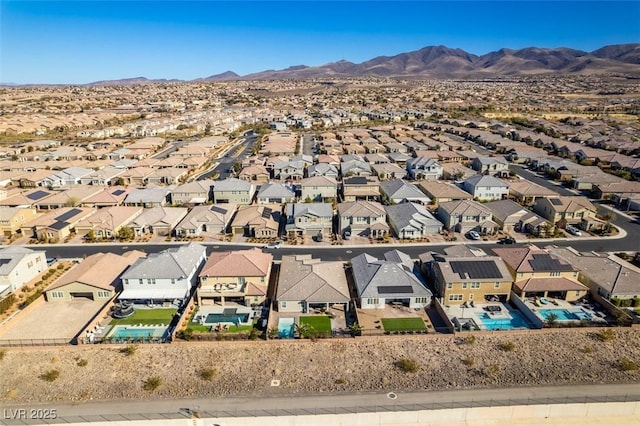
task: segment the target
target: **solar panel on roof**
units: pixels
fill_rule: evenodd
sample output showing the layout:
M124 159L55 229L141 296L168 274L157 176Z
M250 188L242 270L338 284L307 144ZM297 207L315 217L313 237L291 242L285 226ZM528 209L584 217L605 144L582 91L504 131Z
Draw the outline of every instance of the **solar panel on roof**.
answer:
M70 225L69 224L68 222L61 221L56 221L49 227L55 230L60 230Z
M379 294L395 294L399 293L404 294L409 294L413 293L413 288L410 286L378 286L377 289Z
M0 267L11 262L11 259L0 259Z
M266 219L266 218L270 218L272 213L272 209L268 208L266 208L263 210L262 217Z
M120 189L118 189L111 193L113 194L111 195L118 196L126 192L127 191Z
M461 278L480 279L502 278L502 275L498 267L494 261L485 261L452 261L450 262L453 272L459 274Z
M63 214L55 218L56 222L57 221L63 222L77 215L82 212L82 210L74 208Z
M215 212L220 214L224 214L226 211L226 210L220 207L216 206L211 206L210 209L210 211Z
M553 258L550 254L544 253L539 254L534 254L532 259L529 260L529 263L534 271L544 271L561 272L572 271L573 267L569 264L564 264L560 262L557 258Z
M553 198L548 199L550 200L551 204L557 206L562 205L562 201L559 199Z
M45 191L39 190L27 195L26 194L26 198L36 201L44 197L49 195L50 193Z

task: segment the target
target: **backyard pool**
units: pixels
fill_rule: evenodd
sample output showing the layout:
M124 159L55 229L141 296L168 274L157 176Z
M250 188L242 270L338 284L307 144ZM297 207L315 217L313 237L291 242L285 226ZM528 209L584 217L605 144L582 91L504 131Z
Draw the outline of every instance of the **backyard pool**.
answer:
M280 338L293 338L295 329L294 322L294 318L280 318L278 322L278 334Z
M249 314L241 314L235 313L231 314L222 312L224 313L211 313L206 316L204 323L208 325L220 323L231 323L235 325L239 323L243 324L248 322L249 318Z
M572 311L565 309L539 309L538 312L545 320L548 319L551 314L555 315L557 321L578 321L583 319L590 320L592 319L591 315L583 310Z
M512 318L495 317L488 313L483 313L478 316L482 324L488 330L503 330L516 329L531 328L531 327L523 315L519 312L510 310L508 313Z
M155 339L164 337L167 327L150 326L115 325L107 337L109 337L115 340L144 339Z

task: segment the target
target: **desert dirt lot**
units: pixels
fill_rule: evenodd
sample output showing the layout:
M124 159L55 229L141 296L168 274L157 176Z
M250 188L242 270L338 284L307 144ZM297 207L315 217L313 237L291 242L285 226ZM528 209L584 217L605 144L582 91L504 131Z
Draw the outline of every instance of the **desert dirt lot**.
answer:
M393 336L317 341L301 341L178 343L167 345L140 345L133 354L124 354L121 346L71 346L51 348L5 348L0 365L0 394L2 402L14 404L35 402L146 398L208 397L236 395L284 395L300 393L440 389L551 384L632 382L640 379L639 370L621 368L621 359L640 362L640 330L616 329L613 340L602 341L591 328L520 333L477 334L474 343L452 336ZM416 360L420 369L414 373L403 371L396 366L397 361L408 358ZM144 384L154 376L156 389L144 389ZM271 379L280 379L280 387L271 387ZM512 342L514 347L505 349L504 342ZM205 369L214 369L209 375L203 374Z

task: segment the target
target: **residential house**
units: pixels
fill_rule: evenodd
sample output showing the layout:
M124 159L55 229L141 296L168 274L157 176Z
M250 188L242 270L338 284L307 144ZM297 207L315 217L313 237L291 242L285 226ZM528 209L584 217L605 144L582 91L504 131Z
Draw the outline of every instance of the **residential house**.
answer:
M196 293L199 306L210 305L216 303L223 305L230 303L236 303L248 306L253 305L260 305L265 302L270 278L271 266L273 258L271 254L262 252L258 247L247 250L243 250L220 252L213 252L207 260L199 275L199 285Z
M134 231L137 236L141 236L147 234L153 234L163 236L171 236L173 230L182 220L188 214L188 209L181 207L153 207L145 210L128 224Z
M125 173L125 168L109 167L105 167L90 174L81 178L80 183L84 185L104 186L108 186L116 184L119 178L119 176Z
M153 303L172 304L179 307L188 301L192 288L197 285L197 272L206 259L206 247L194 243L169 249L158 253L150 253L146 257L138 259L134 264L121 275L123 291L117 299L140 303Z
M480 156L473 159L471 163L471 167L478 172L482 174L496 175L503 176L509 174L509 162L505 158L501 157Z
M238 178L249 182L254 182L258 184L265 183L269 181L270 175L266 168L261 165L251 165L243 168L239 173Z
M124 205L133 206L139 206L147 208L156 207L161 207L167 205L171 191L175 188L171 187L166 187L150 186L143 188L135 188L130 190L124 201Z
M561 299L570 302L578 300L585 296L588 292L588 288L578 281L578 270L567 261L545 250L532 245L524 247L494 248L495 254L504 260L514 280L513 290L521 299L532 298L536 299L541 297L548 298Z
M380 260L366 253L357 256L351 260L354 283L356 288L358 306L363 309L384 309L387 303L401 303L412 309L423 308L431 303L432 293L421 279L417 267L408 255L397 250L393 250L384 253L384 259Z
M484 205L475 201L469 200L459 200L440 203L437 212L438 219L444 224L445 228L455 232L464 233L474 230L482 234L491 234L496 233L499 227L492 219L492 215L491 210Z
M350 300L350 294L344 269L344 263L338 261L324 262L319 259L314 259L309 255L288 255L282 257L275 298L277 310L281 312L296 312L307 313L314 309L328 309L336 304L346 307Z
M443 171L442 178L444 179L456 181L464 180L468 178L477 174L476 171L458 163L448 162L450 163L442 163Z
M552 223L562 228L566 227L566 225L580 225L583 220L587 220L596 217L597 209L585 196L553 196L555 197L538 198L534 206L534 212L538 214Z
M305 167L308 166L306 162L302 160L295 160L288 159L284 160L279 160L274 162L272 169L274 179L298 181L304 178Z
M50 188L69 187L80 184L82 179L94 173L94 170L80 167L70 167L65 169L54 172L42 181L42 185Z
M45 295L48 302L70 301L76 299L109 302L121 289L121 282L120 277L135 261L144 256L144 252L135 250L127 252L121 255L112 253L96 253L87 257L68 271L45 290Z
M216 205L203 205L193 207L174 229L175 235L179 237L198 237L204 233L215 234L225 234L227 229L236 210L237 206L233 204L220 204Z
M502 200L494 201L484 204L492 213L492 220L496 222L505 233L520 232L523 218L533 214L531 212L512 200Z
M213 194L213 200L215 204L227 203L241 205L247 205L252 203L256 188L253 183L234 178L229 178L222 181L217 181L214 183Z
M0 249L0 298L4 297L28 283L34 279L47 268L45 252L33 250L22 246L13 246Z
M129 193L129 191L126 187L118 186L105 188L99 192L83 200L81 205L85 207L105 207L122 205Z
M432 158L421 156L410 159L406 162L406 168L411 178L415 180L437 180L443 177L443 169L442 165Z
M319 164L312 165L307 168L307 173L310 179L312 177L321 176L328 177L333 179L337 179L339 175L339 172L336 166L326 163L317 163Z
M473 195L474 199L485 201L499 200L504 199L508 196L509 188L508 184L501 180L492 176L486 175L481 175L477 174L466 179L462 185L464 190Z
M529 181L523 179L521 180L509 183L509 194L513 197L516 202L526 206L533 205L538 198L554 196L558 194L554 191Z
M338 205L339 229L341 235L353 235L366 236L376 238L381 238L388 234L389 228L386 222L386 213L384 208L380 203L369 201L355 201L342 203Z
M359 155L352 154L343 156L340 167L341 169L341 173L343 177L354 176L371 176L371 167L369 163L365 162L363 158Z
M142 207L114 206L96 210L96 213L78 222L75 227L76 234L80 236L86 236L91 232L94 239L115 239L119 232L123 227L127 226L135 219L142 214L144 210Z
M454 256L442 255L432 252L429 261L422 264L428 271L428 275L433 278L437 295L444 305L456 305L465 304L469 302L482 304L491 301L499 300L506 303L510 298L513 279L507 266L501 258L496 256Z
M407 173L405 169L395 164L391 163L384 163L380 164L375 164L371 166L374 173L380 180L391 179L402 179L406 177Z
M427 205L431 204L431 199L427 196L414 185L397 178L396 180L388 180L380 183L380 190L383 201L389 204L397 204L409 202Z
M40 202L44 201L48 197L53 196L56 192L51 190L40 188L35 188L25 192L10 192L7 194L7 198L0 200L0 206L17 207L35 207Z
M257 195L257 204L272 204L279 203L283 204L293 202L295 199L295 192L292 188L292 186L279 183L268 183L261 185Z
M178 186L171 191L170 197L172 205L193 205L204 204L212 200L212 188L215 183L213 180L208 179L204 180L196 180Z
M64 207L70 207L82 205L84 201L102 191L102 189L98 187L77 185L77 186L64 190L55 190L53 194L33 204L38 210L52 210Z
M433 204L438 204L451 201L468 200L473 199L472 195L467 192L448 182L430 181L421 181L417 184L419 189L423 191L427 196L431 198Z
M279 236L279 226L281 218L282 205L258 205L254 206L240 206L231 224L232 235L239 235L248 237L265 238L271 238Z
M301 188L301 200L308 202L329 202L337 200L338 185L335 179L327 176L317 176L311 177L302 180L300 184Z
M40 240L61 241L70 235L75 231L75 225L96 212L96 209L90 208L84 208L69 207L54 210L26 223L20 228L23 235Z
M328 203L291 203L286 205L285 210L286 222L285 229L287 234L291 237L304 236L311 237L322 236L323 238L331 236L333 229L333 222L334 212L332 204Z
M434 234L439 234L442 230L443 224L434 217L429 210L422 205L409 202L384 207L387 215L388 221L396 236L402 239L413 239L425 237Z
M345 202L362 201L380 201L380 196L379 181L377 177L354 176L343 180L343 198Z
M35 208L12 207L0 206L0 233L5 237L10 237L14 234L26 223L33 220L38 216Z

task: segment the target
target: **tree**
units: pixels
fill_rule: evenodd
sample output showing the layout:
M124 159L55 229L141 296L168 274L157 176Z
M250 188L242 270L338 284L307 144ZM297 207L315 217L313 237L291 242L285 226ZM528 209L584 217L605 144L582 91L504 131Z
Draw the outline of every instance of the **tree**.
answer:
M609 211L606 212L606 213L602 215L602 217L606 222L606 233L609 233L611 229L611 221L615 221L617 217L613 212Z
M86 238L87 240L92 242L95 241L96 237L95 236L95 232L92 230L91 230L86 234Z
M551 312L547 317L547 322L548 326L552 327L556 325L557 323L558 317L555 313Z
M135 231L130 227L121 227L117 234L119 239L124 240L133 240L135 237Z
M204 134L207 136L211 134L211 131L212 127L210 123L207 123L204 129Z

